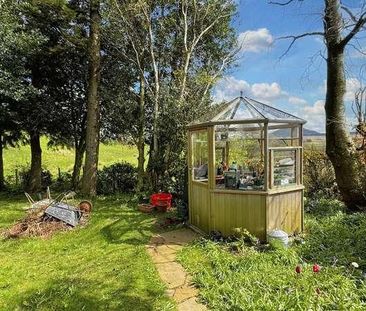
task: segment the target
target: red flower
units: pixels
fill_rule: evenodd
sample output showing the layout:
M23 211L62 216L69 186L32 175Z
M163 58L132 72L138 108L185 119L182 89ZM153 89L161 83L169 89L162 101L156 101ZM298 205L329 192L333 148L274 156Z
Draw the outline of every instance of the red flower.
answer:
M317 264L314 264L313 267L313 272L316 273L320 272L321 267Z
M298 265L298 267L297 265L295 269L296 273L299 273L297 274L301 273L301 266Z

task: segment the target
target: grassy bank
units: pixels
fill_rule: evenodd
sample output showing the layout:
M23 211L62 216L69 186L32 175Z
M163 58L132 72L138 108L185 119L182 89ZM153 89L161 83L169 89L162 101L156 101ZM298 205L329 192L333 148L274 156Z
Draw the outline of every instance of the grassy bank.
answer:
M366 310L366 287L365 282L366 260L366 244L365 240L366 216L362 214L349 215L343 212L340 204L335 201L328 202L323 200L314 209L311 213L306 215L306 225L307 233L302 242L288 249L274 248L259 248L240 241L229 242L216 242L204 239L185 248L180 255L180 260L186 268L192 273L195 282L200 289L201 299L213 310L348 310ZM313 272L313 264L317 264L322 267L319 272ZM352 262L358 263L358 268L353 267ZM298 265L301 273L295 271Z
M145 245L155 230L153 217L137 212L127 197L119 197L99 198L96 202L90 223L84 228L58 233L50 239L28 238L16 240L0 240L0 310L160 310L174 310L175 306L164 294L165 289L157 274L156 270L145 250ZM0 195L0 229L8 226L24 215L25 198Z

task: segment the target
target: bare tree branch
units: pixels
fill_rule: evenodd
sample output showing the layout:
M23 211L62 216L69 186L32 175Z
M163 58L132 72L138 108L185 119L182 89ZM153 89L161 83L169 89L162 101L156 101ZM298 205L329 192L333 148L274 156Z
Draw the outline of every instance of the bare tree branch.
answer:
M356 22L355 23L359 20L357 18L348 7L342 5L341 8L343 10L348 14L352 21Z
M342 39L340 43L339 42L340 47L345 47L348 43L363 27L366 23L366 12L363 12L355 24L352 30Z
M323 36L324 38L324 32L308 32L298 35L293 35L281 37L278 38L278 40L283 39L291 39L291 42L286 50L280 57L281 60L291 49L295 42L299 39L310 36Z
M296 0L289 0L285 2L270 1L267 3L271 4L283 6L285 6L293 2L294 1ZM298 1L302 1L304 0L300 0Z
M358 52L363 55L366 55L366 50L364 51L360 48L353 44L349 43L348 45L352 47Z

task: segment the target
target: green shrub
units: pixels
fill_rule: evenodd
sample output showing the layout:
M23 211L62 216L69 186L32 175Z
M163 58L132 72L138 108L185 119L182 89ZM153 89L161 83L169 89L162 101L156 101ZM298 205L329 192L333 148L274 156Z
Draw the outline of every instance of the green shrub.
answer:
M338 195L338 190L335 179L335 175L333 167L329 159L326 154L322 151L314 150L306 150L304 153L304 179L305 193L307 197L319 197L336 198Z
M27 186L29 181L30 175L30 169L27 167L21 167L19 171L19 177L20 185L23 190L26 189ZM52 175L50 171L46 169L42 169L41 176L41 184L42 190L44 190L49 186L52 184Z
M316 217L322 217L334 215L338 212L342 212L346 211L346 207L345 207L344 203L336 199L316 198L310 198L305 200L305 211Z
M98 172L97 190L98 194L104 194L125 193L132 192L136 186L137 180L137 169L129 163L124 162L122 163L117 163L107 167L104 167L103 170L99 171Z
M52 190L61 191L66 191L71 189L72 187L72 174L68 172L61 172L58 177L54 182L52 186Z

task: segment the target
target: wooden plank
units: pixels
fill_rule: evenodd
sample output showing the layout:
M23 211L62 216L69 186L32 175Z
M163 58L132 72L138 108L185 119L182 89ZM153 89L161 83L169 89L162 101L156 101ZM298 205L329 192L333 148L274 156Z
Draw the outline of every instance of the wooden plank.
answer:
M246 195L217 192L211 192L211 212L213 215L214 220L212 224L212 230L217 230L221 232L225 235L229 235L233 234L233 229L238 227L245 228L255 235L262 239L265 239L266 220L265 219L265 197L256 194Z
M304 188L304 186L302 185L294 185L292 186L279 186L275 188L274 188L269 191L268 192L269 195L273 195L283 193L287 193L295 191L303 190Z
M302 223L301 219L302 215L302 196L303 190L300 190L287 193L281 193L269 196L267 206L267 231L269 232L275 229L279 229L283 230L289 234L293 234L302 231Z
M186 127L189 129L193 129L212 126L215 125L226 125L241 124L245 124L272 123L279 124L286 123L286 126L289 127L297 125L303 124L306 122L302 120L282 119L248 119L246 120L227 120L213 121L205 122L197 124L193 124Z
M300 146L285 146L281 147L269 147L270 150L280 150L289 151L302 149L302 147Z
M221 189L214 189L209 191L212 193L230 194L236 195L234 194L243 195L266 195L267 193L266 191L262 191L244 190L239 190Z

